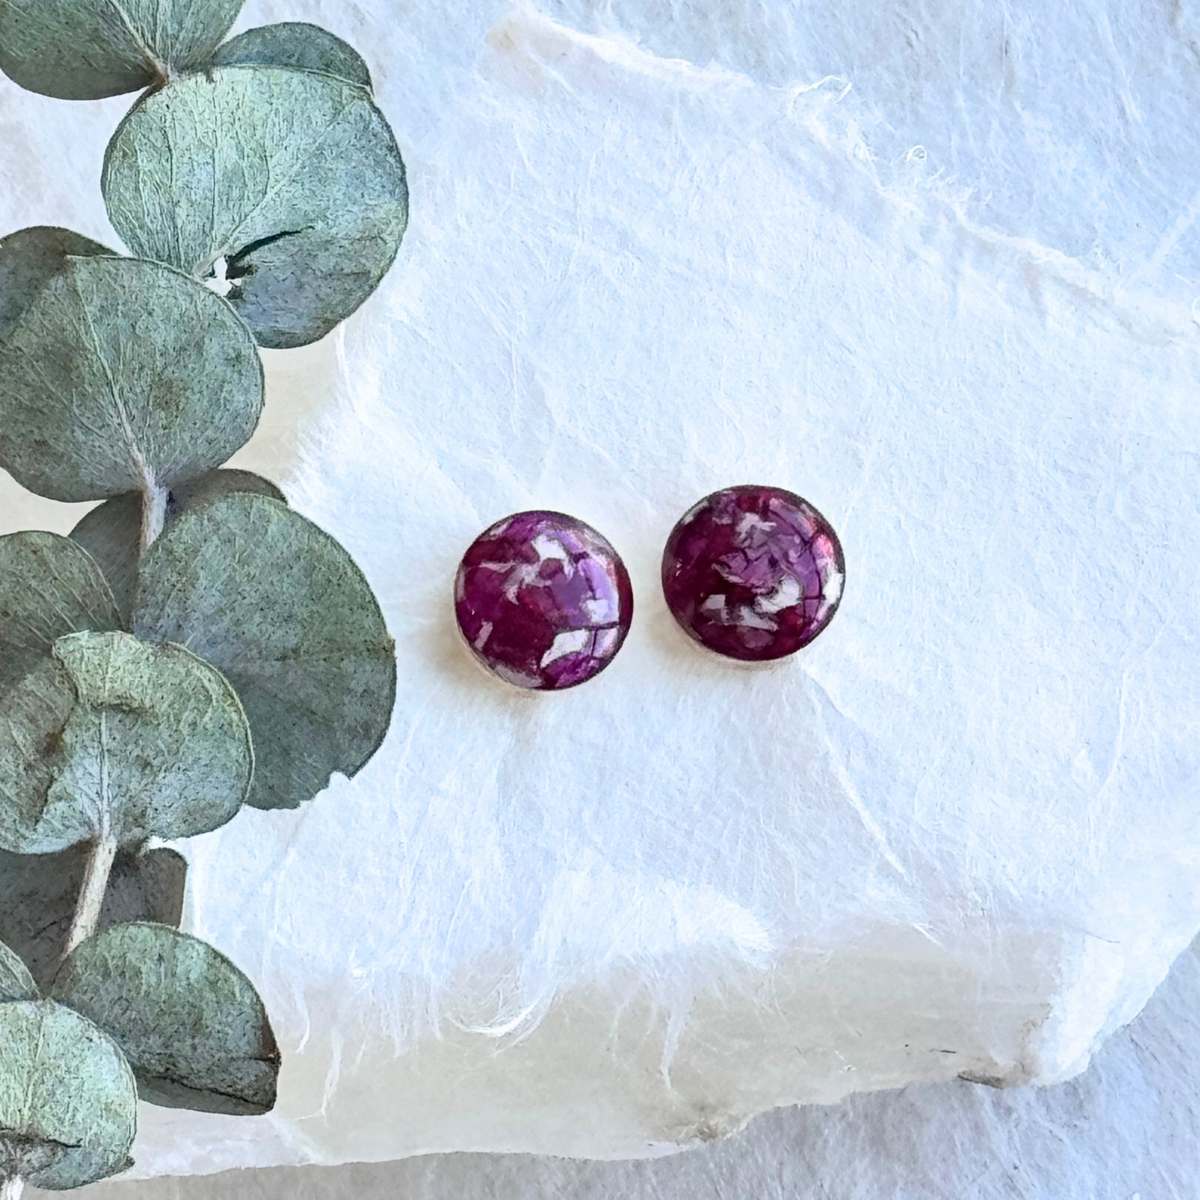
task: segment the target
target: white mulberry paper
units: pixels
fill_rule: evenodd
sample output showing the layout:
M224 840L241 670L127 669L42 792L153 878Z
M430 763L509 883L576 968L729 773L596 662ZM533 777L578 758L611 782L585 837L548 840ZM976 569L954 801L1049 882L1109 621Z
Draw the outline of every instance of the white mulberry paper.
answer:
M412 221L400 262L377 296L337 338L337 397L273 354L272 422L315 407L286 487L295 504L344 540L372 578L399 646L401 696L389 741L367 771L293 815L252 813L192 846L190 927L231 955L262 987L286 1056L279 1111L258 1123L146 1110L138 1170L182 1174L237 1165L386 1159L436 1150L517 1150L607 1158L657 1154L722 1135L769 1107L958 1076L1004 1084L1056 1082L1082 1070L1105 1037L1135 1014L1200 925L1200 824L1197 320L1196 18L1187 5L1048 14L1035 7L836 5L686 9L629 5L410 12L392 4L249 4L245 19L319 19L366 50L411 169ZM803 656L769 671L742 671L699 656L674 628L656 592L660 548L676 517L708 490L743 481L796 489L834 521L847 555L846 597L831 627ZM448 592L458 556L477 532L507 511L561 508L597 525L626 556L640 603L630 641L600 680L559 698L517 696L480 676L455 642ZM52 106L45 137L3 153L42 177L13 224L53 219L104 235L84 200L111 106L63 108L4 90L4 121L31 137L33 104ZM279 442L250 449L244 464L291 461Z

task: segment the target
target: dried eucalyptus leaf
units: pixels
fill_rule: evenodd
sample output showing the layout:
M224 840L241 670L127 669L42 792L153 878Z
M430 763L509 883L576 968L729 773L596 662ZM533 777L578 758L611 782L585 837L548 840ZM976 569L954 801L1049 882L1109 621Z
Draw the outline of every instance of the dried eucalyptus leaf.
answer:
M104 502L85 516L71 532L70 538L88 551L100 566L117 602L123 621L128 620L136 588L143 500L139 494L128 493ZM244 492L265 495L285 503L284 495L273 483L251 472L231 469L214 471L172 491L168 498L166 519L168 525L183 512L222 496Z
M18 955L4 943L0 942L0 1004L16 1001L29 1001L38 999L38 989L30 972L26 965Z
M30 238L18 234L0 243L0 268L25 277L26 293L8 302L9 326L0 343L0 462L26 489L64 502L94 500L126 492L175 487L222 464L252 436L263 406L263 371L252 336L228 304L205 285L159 263L101 256L52 255L43 236L45 275L32 274Z
M0 342L5 338L43 287L54 278L68 259L84 257L114 257L114 253L98 243L67 230L53 227L34 227L15 232L0 240Z
M93 557L69 539L51 533L29 531L0 537L0 713L3 713L2 695L31 669L48 657L55 641L66 634L91 630L103 632L120 628L121 619L112 593Z
M253 732L257 769L249 803L261 808L294 808L324 789L334 771L353 776L371 758L386 734L395 698L396 676L394 646L370 586L348 554L333 538L287 507L261 496L239 495L218 500L183 516L155 544L143 562L132 626L143 638L184 642L224 672L240 696Z
M53 855L19 855L0 850L0 938L24 961L37 985L45 989L53 982L65 951L84 877L91 847L80 845ZM141 853L121 852L116 856L97 926L98 931L128 921L148 921L178 927L183 913L188 863L176 850L158 848Z
M316 25L300 22L286 22L252 29L224 44L212 59L216 65L256 65L294 68L333 76L352 84L370 89L372 84L369 68L355 49L328 31Z
M62 755L64 730L76 706L76 694L67 671L54 659L49 657L28 673L0 699L0 848L19 853L47 853L95 836L89 816L66 803L66 812L47 811L48 797L55 784L57 765Z
M140 844L150 837L179 838L210 831L232 819L245 800L254 771L249 728L234 690L218 671L180 646L150 646L125 633L80 633L56 641L52 658L21 680L0 703L0 847L15 853L50 853L108 834L120 845Z
M135 1073L142 1099L158 1105L234 1115L260 1115L274 1108L280 1054L263 1005L252 984L230 961L206 943L161 925L135 923L117 926L82 943L66 962L55 984L54 995L104 1028L120 1045Z
M245 0L0 0L0 68L21 86L38 93L64 99L96 99L134 91L169 78L173 72L206 64L236 18Z
M374 290L394 260L407 224L408 196L404 165L390 128L365 88L331 76L304 70L249 65L221 67L181 78L143 98L120 125L106 152L102 186L111 221L137 254L167 262L202 278L222 269L231 287L227 297L265 346L287 349L316 341L352 313Z
M137 854L118 854L97 927L98 931L114 925L135 921L146 921L178 928L182 919L186 893L187 861L179 852L164 846Z
M69 1190L105 1179L133 1165L129 1155L137 1127L137 1089L130 1068L115 1042L82 1015L54 1001L0 1004L0 1175L10 1174L47 1190Z

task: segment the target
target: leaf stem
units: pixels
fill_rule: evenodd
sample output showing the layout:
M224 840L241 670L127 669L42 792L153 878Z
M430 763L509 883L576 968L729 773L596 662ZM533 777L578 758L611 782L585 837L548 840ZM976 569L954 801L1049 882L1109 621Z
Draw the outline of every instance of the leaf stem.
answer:
M169 491L152 482L148 482L143 493L142 520L140 547L142 555L150 548L165 527Z
M24 1180L19 1177L8 1177L0 1185L0 1200L21 1200L25 1185Z
M64 959L81 943L95 932L99 919L117 849L117 842L106 821L100 833L92 844L83 885L80 894L72 927L64 953ZM0 1196L0 1200L8 1200L8 1196Z

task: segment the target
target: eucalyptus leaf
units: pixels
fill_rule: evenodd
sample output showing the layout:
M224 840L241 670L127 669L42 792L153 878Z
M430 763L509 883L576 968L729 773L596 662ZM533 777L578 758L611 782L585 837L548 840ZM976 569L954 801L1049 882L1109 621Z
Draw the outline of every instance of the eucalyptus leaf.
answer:
M334 771L353 777L378 749L389 725L396 689L395 647L367 581L344 549L315 525L279 503L261 496L239 495L215 501L181 517L154 545L143 562L132 628L147 639L185 642L224 672L240 696L253 732L257 769L249 803L260 808L294 808L308 801L325 787Z
M96 500L126 492L176 487L224 463L252 435L263 407L263 372L253 338L227 302L203 284L157 262L70 253L63 230L24 231L0 242L0 270L21 287L7 299L0 348L0 462L26 489L62 501Z
M15 853L53 853L85 840L111 839L119 846L141 843L153 835L170 840L210 831L231 820L245 800L254 771L248 722L232 688L219 672L180 646L150 646L125 633L81 633L59 639L50 658L7 693L0 710L0 847Z
M394 260L407 224L408 196L404 165L390 129L367 89L331 75L268 65L225 66L181 78L141 99L117 130L104 157L103 192L111 221L134 251L205 278L223 270L230 301L266 347L288 348L316 341L352 313L374 290Z
M143 502L139 493L129 493L104 502L85 516L71 532L70 538L88 551L100 566L115 597L123 620L128 620L136 590ZM283 493L271 482L251 472L239 470L218 470L177 488L168 495L166 519L168 525L182 513L221 496L243 492L266 495L283 502Z
M53 227L34 227L18 231L0 240L0 341L4 340L42 289L51 282L70 258L115 257L114 252L96 242L67 230Z
M36 1000L39 994L38 989L30 972L20 957L5 944L0 943L0 1004L16 1001Z
M105 1179L133 1165L129 1155L137 1124L137 1089L129 1065L115 1043L84 1016L51 1000L0 1004L0 1176L20 1177L38 1188L66 1191Z
M134 91L169 78L173 72L206 64L235 20L245 0L0 0L0 68L21 86L38 93L64 99L96 99Z
M154 1104L234 1115L260 1115L274 1108L280 1054L263 1005L252 984L230 961L205 942L160 925L133 923L114 927L83 942L66 961L53 989L55 996L105 1029L120 1045L134 1071L142 1098Z
M0 714L4 713L3 696L17 681L50 655L54 642L66 634L91 630L103 632L117 629L122 623L113 595L94 559L74 542L53 533L27 531L0 537Z
M333 76L352 84L370 89L372 84L369 68L357 51L339 38L319 26L300 22L287 22L251 29L226 43L216 52L213 62L217 65L257 65L294 68Z
M80 845L53 855L19 855L0 850L0 939L25 962L35 982L44 989L50 986L62 961L83 884L91 847ZM183 913L187 872L187 861L173 849L157 848L140 853L126 852L117 853L99 916L97 930L130 921L148 921L178 927Z

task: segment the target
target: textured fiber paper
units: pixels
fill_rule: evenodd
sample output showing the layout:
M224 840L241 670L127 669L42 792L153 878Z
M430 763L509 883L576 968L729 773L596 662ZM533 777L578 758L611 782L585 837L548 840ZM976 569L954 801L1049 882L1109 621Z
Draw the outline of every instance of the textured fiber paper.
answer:
M918 1084L899 1091L854 1095L838 1106L804 1106L775 1110L756 1119L740 1134L664 1159L600 1162L525 1155L447 1154L383 1164L229 1172L219 1176L100 1185L95 1194L105 1200L358 1200L457 1200L465 1196L501 1200L963 1200L1097 1200L1189 1196L1194 1188L1200 1115L1195 1083L1200 1071L1200 1034L1195 999L1200 983L1200 961L1193 943L1139 1017L1107 1042L1084 1075L1056 1087L995 1090L964 1083Z
M385 5L248 5L246 19L320 19L365 49L410 168L413 219L398 266L337 340L336 397L273 355L272 422L310 412L286 489L295 505L343 540L371 578L398 644L402 692L389 741L368 770L296 814L251 813L191 846L190 928L228 953L262 988L285 1054L280 1109L258 1123L146 1110L138 1170L181 1174L254 1164L380 1160L436 1150L519 1150L606 1158L661 1154L730 1132L763 1109L925 1080L1049 1083L1076 1075L1108 1034L1133 1017L1200 924L1200 822L1197 322L1194 16L1187 9L1080 13L861 5L710 14L636 6L403 12ZM830 629L800 657L770 670L744 671L700 656L675 629L657 593L657 557L675 518L707 491L745 481L798 490L833 521L847 554L846 598ZM459 554L493 519L524 507L560 508L596 525L623 553L639 597L633 632L614 666L589 686L555 698L517 696L481 676L455 641L448 593ZM14 224L52 219L109 237L72 186L95 187L75 142L98 159L111 109L39 108L6 88L4 118L27 142L5 149L60 207L13 205Z

